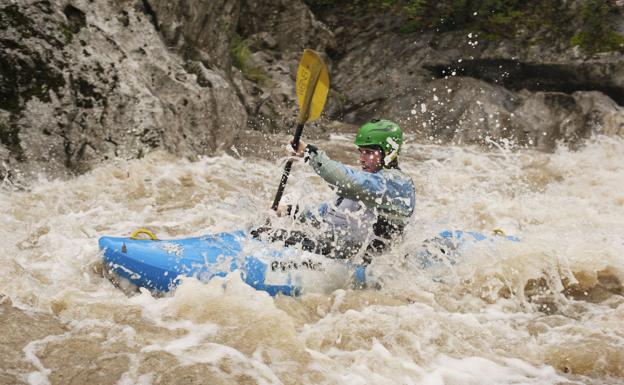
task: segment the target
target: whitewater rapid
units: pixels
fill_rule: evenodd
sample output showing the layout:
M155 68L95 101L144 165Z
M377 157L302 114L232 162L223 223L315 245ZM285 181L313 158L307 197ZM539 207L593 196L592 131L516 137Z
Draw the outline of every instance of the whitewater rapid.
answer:
M400 167L413 178L417 191L417 210L404 242L368 267L381 282L376 289L355 290L348 287L324 294L272 298L243 284L236 274L206 283L186 278L173 294L158 298L145 291L128 296L104 277L96 240L103 235L126 235L145 226L164 239L251 228L273 215L269 209L286 158L276 160L228 155L188 160L157 152L133 161L116 160L70 180L46 180L43 176L23 190L4 182L0 191L0 324L4 325L0 338L0 383L61 384L344 384L624 384L624 138L597 136L573 152L563 146L551 154L496 145L489 149L409 143L404 147ZM522 240L479 245L467 251L456 265L446 267L441 279L417 268L406 254L443 229L474 230L489 234L497 228ZM305 163L295 165L283 200L313 205L331 198L332 193ZM357 154L350 135L338 135L315 142L332 156L355 165ZM284 135L264 138L273 151L287 139Z

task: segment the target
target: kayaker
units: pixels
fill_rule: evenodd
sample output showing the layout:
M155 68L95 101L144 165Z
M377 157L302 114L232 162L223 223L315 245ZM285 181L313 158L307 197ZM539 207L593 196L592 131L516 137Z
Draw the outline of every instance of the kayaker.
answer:
M400 125L388 120L373 120L359 127L354 143L359 148L359 162L362 170L354 169L330 158L325 152L313 145L300 141L294 155L303 157L319 176L325 180L337 194L332 203L324 203L316 210L299 210L298 206L280 205L277 211L278 215L289 215L314 227L316 235L306 232L272 231L271 236L272 240L285 240L287 244L301 243L305 249L337 258L346 258L361 254L366 262L370 261L371 255L382 250L391 242L403 234L404 229L414 210L415 202L415 191L412 179L399 169L399 154L403 140Z

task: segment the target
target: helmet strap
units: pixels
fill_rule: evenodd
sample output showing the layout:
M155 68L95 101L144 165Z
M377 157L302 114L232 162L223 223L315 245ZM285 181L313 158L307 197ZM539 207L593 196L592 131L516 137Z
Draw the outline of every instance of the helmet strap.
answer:
M391 163L397 159L397 151L391 151L388 155L383 158L384 167L385 166L390 165Z

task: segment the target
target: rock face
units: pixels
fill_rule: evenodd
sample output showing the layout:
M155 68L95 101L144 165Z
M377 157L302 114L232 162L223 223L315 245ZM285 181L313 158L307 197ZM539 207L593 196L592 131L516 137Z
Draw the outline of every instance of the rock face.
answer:
M313 47L322 52L335 44L332 34L301 1L190 0L174 3L160 0L108 1L93 3L87 0L63 1L21 0L0 6L0 74L0 179L18 179L41 172L54 176L86 171L98 162L115 157L140 157L152 149L161 148L182 156L196 156L228 149L243 129L251 128L263 131L289 130L297 109L293 86L298 60L303 47Z
M150 21L154 17L146 2L75 2L71 4L49 1L33 1L6 5L0 7L0 35L2 79L0 90L0 138L2 142L0 175L16 177L18 173L44 173L57 176L67 172L82 172L101 160L117 157L140 157L153 148L163 148L183 156L210 154L231 144L237 132L246 126L246 112L235 88L222 72L209 69L200 61L184 60L170 50Z
M245 39L240 44L249 49L251 65L266 78L259 81L251 81L245 76L234 77L248 110L250 128L264 132L278 132L291 131L296 124L297 106L294 91L294 83L299 59L304 48L311 48L323 53L333 48L336 43L333 33L322 23L318 21L307 6L300 0L257 0L243 2L237 33ZM234 76L242 74L234 72Z
M303 0L186 0L179 2L156 0L93 1L87 0L14 0L0 6L0 180L27 178L40 172L53 176L84 172L99 162L116 157L134 158L158 148L189 157L228 150L246 128L264 132L290 131L298 112L293 87L298 60L303 48L311 47L325 54L330 67L332 87L325 114L324 123L344 122L351 128L377 116L395 119L420 140L491 145L495 142L550 150L561 140L574 144L595 132L624 136L624 54L616 52L586 56L578 50L532 44L522 46L505 40L489 40L469 32L399 32L397 18L386 14L354 13L340 2L326 13L313 14ZM620 14L615 27L624 26L624 17ZM334 130L337 124L324 124Z
M213 69L222 69L228 74L232 63L230 55L231 41L236 31L241 5L239 0L202 0L174 2L163 0L148 0L143 3L147 10L156 29L162 36L168 47L175 49L184 59L201 61L205 67Z
M564 50L557 47L521 46L505 40L490 41L468 31L437 33L430 32L404 33L396 29L400 21L395 16L355 17L339 7L320 18L335 29L339 50L334 53L336 64L333 87L336 93L330 104L330 118L358 125L372 117L387 117L397 120L409 132L416 133L418 138L443 143L473 143L489 145L494 141L551 150L559 140L573 144L597 132L624 136L624 114L624 54L615 52L587 57L576 48Z

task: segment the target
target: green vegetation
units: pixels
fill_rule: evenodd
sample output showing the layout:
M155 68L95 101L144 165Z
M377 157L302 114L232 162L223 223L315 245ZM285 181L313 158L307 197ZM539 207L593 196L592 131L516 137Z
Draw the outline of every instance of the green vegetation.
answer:
M624 50L624 36L610 30L609 32L597 39L595 35L585 32L579 32L570 39L570 46L579 46L586 52L593 53L613 51L620 50L620 51Z
M616 33L607 21L612 10L609 3L604 1L592 0L585 3L581 11L580 15L582 22L582 27L570 40L570 45L580 47L585 51L591 53L620 50L624 50L624 36Z
M65 39L65 43L67 44L71 43L73 39L73 35L74 35L70 27L63 23L60 23L59 26L60 31L64 37Z
M242 38L238 35L235 35L232 41L231 52L233 63L234 66L239 69L244 77L249 80L259 84L265 86L270 84L270 79L264 69L254 63L250 49L248 40Z
M331 91L330 96L333 100L333 103L337 103L339 110L343 110L348 107L349 103L350 105L350 100L348 96L344 93L338 90L334 89L332 90Z
M390 12L396 14L400 32L408 32L432 30L438 31L467 30L478 33L481 37L493 40L504 38L527 44L541 43L574 46L579 46L587 54L624 49L624 37L616 32L613 25L610 21L617 10L613 1L603 0L585 0L579 9L572 10L569 0L535 0L531 1L519 0L304 0L313 10L320 11L335 7L347 7L354 12Z

